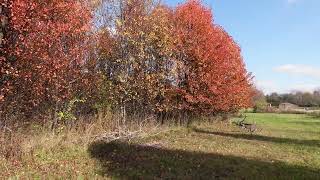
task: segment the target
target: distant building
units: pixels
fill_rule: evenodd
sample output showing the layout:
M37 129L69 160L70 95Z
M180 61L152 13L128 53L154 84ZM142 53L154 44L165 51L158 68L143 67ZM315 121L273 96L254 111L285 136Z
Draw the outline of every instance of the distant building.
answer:
M294 110L299 108L297 105L289 103L281 103L279 106L279 110L283 111Z

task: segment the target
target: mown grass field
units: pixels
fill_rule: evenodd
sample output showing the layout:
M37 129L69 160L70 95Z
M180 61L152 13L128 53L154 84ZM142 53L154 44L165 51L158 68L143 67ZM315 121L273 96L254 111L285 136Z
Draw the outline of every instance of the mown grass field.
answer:
M109 178L122 179L231 179L320 179L320 119L313 118L306 115L276 114L247 114L248 121L255 122L261 130L253 135L235 126L221 123L205 124L195 124L189 128L170 128L162 132L145 137L132 140L128 142L116 142L110 143L96 142L87 144L79 138L75 140L76 134L59 137L52 137L43 134L34 144L32 150L26 151L18 161L0 160L0 177L26 178L97 179Z

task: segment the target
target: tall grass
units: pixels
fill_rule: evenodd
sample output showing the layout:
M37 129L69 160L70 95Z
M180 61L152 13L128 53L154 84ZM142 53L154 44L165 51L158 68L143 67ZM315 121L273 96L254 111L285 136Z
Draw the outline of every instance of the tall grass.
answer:
M52 120L43 120L48 123L34 123L30 124L18 123L20 125L7 125L2 127L0 133L0 179L10 177L26 177L31 179L40 177L44 174L53 174L53 177L76 178L81 175L76 172L90 172L85 168L94 168L93 162L87 153L87 148L90 143L100 138L106 138L107 135L126 136L126 134L134 134L131 132L137 132L146 135L160 131L160 123L151 117L138 119L128 119L124 122L120 115L109 113L100 113L95 116L78 118L72 125L60 124L51 130L51 124ZM66 163L67 170L59 166ZM168 125L161 125L161 131L167 126ZM36 173L32 171L36 169ZM72 164L78 164L74 166Z

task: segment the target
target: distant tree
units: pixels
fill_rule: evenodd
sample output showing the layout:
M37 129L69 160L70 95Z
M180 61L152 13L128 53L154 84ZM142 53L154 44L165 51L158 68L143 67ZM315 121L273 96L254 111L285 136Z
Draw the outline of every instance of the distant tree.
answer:
M315 90L313 93L313 98L315 102L316 106L320 106L320 90Z
M267 98L267 102L272 104L273 106L277 106L281 103L290 103L295 104L302 107L315 107L320 105L320 99L319 92L317 91L312 92L314 93L307 92L303 92L298 91L294 92L281 94L273 93L271 95L267 95L266 98Z
M256 88L254 88L254 96L252 98L254 110L254 112L257 112L266 110L268 104L266 98L266 97L262 91Z
M279 94L274 92L274 93L271 94L266 96L267 102L271 104L273 106L279 106L279 105L281 102L281 98Z
M305 107L312 107L317 106L317 104L312 93L306 92L304 94L303 92L302 99L302 104L300 105L303 105Z

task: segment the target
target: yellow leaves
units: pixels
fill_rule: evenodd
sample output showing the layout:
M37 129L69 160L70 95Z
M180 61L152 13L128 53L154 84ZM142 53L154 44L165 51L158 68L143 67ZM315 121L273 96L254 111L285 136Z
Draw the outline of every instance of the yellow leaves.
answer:
M120 19L116 19L116 21L115 21L117 26L120 27L124 24L123 23Z
M122 83L126 82L124 77L120 75L118 77L118 81Z
M102 5L103 1L104 0L89 0L90 5L92 8L96 8Z
M150 81L151 77L148 73L145 78L147 81Z

